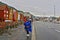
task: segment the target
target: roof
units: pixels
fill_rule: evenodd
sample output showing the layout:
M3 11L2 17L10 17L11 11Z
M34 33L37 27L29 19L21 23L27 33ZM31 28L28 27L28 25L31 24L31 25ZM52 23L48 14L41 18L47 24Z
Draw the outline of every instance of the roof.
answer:
M18 12L22 12L24 11L20 11L13 7L8 5L8 7L9 8L11 8L17 10ZM8 4L6 4L2 2L0 2L0 5L6 5ZM2 10L7 6L4 6L4 7L0 7L0 10L2 8Z
M0 1L0 5L7 5L5 3L1 2Z
M0 10L4 10L7 6L8 5L0 5Z

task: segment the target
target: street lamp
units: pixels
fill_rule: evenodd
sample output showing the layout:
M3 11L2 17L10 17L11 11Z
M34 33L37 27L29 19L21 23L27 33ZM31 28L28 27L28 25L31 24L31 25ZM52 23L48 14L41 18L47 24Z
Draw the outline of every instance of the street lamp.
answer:
M55 16L55 4L54 6L54 18Z
M55 0L54 1L54 7L53 5L54 9L54 18L56 15L55 8L56 10L55 5Z

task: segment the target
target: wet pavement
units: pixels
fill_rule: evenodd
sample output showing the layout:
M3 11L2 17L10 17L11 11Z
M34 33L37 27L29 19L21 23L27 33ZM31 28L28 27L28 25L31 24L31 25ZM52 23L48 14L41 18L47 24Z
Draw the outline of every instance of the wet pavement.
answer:
M53 23L47 22L43 22L37 21L39 22L34 22L34 26L36 31L36 40L60 40L60 24Z
M18 28L11 29L9 32L11 33L9 36L9 33L5 33L2 35L0 35L0 40L31 40L31 36L29 37L26 36L26 33L24 29L23 25L19 25ZM30 33L30 35L31 35L31 34Z

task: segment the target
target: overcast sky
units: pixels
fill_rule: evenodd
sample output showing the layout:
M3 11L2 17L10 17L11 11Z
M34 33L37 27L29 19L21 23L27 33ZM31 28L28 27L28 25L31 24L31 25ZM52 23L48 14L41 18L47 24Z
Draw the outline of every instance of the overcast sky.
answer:
M54 3L55 5L55 12L56 16L60 16L60 0L0 0L3 2L9 5L14 7L19 10L32 12L32 14L37 15L44 15L45 17L45 15L49 16L53 16L54 14Z

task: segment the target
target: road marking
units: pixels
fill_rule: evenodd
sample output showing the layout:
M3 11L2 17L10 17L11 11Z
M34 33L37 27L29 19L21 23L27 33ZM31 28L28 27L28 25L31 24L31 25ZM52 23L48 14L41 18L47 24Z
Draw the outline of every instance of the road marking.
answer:
M57 30L55 29L56 32L60 32L60 30Z
M32 38L30 39L35 40L36 40L35 32L34 25L32 28Z

